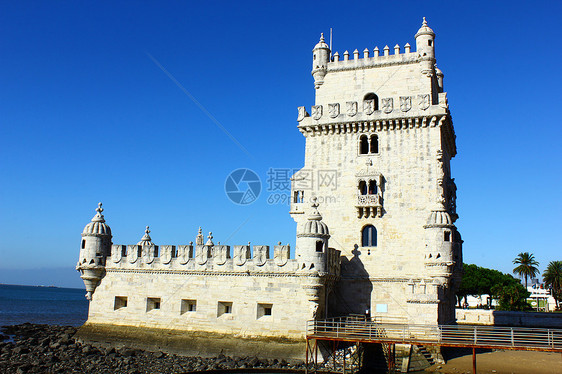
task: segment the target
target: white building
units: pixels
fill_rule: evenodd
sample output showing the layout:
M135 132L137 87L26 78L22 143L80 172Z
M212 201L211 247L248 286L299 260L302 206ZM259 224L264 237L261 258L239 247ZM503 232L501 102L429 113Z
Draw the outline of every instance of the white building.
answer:
M454 225L456 218L456 187L451 175L450 161L456 154L455 137L441 71L435 65L435 35L425 21L415 36L416 52L410 46L378 49L333 55L323 37L313 50L313 72L316 100L309 113L303 106L298 109L298 128L306 138L304 167L293 176L291 215L298 224L294 259L289 258L290 248L279 243L272 250L266 245L215 245L211 232L205 240L200 230L193 244L154 246L147 230L141 241L134 245L113 245L111 231L104 218L100 204L94 219L84 228L78 268L85 283L90 304L88 320L78 334L85 339L102 342L112 340L134 341L138 345L203 354L251 352L266 357L303 357L306 320L369 312L372 316L399 318L407 322L432 324L453 322L454 318L455 290L459 283L462 263L461 238Z

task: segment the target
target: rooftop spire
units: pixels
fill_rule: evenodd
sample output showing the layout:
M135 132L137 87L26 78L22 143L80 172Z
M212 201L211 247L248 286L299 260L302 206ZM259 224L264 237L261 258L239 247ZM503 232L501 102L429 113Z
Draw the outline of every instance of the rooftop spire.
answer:
M151 240L149 233L152 231L149 230L149 226L147 224L145 231L145 233L143 237L143 240Z
M429 27L427 22L426 17L423 17L423 21L421 26L415 36L417 38L418 36L425 35L429 35L433 37L435 37L435 34L431 28Z
M102 207L102 203L100 202L99 201L98 206L95 210L97 212L95 216L93 217L91 221L94 222L105 222L104 217L102 213L104 210Z
M311 205L312 209L308 217L309 220L315 220L317 221L322 220L322 217L317 208L318 208L319 205L316 197L314 197L310 200L312 200L312 204Z
M151 240L152 240L149 234L151 231L149 230L149 226L146 226L145 233L137 245L146 245L151 246L149 245L154 245Z
M208 237L208 239L206 243L204 244L207 246L214 246L214 244L212 240L213 239L212 232L209 232L207 239Z

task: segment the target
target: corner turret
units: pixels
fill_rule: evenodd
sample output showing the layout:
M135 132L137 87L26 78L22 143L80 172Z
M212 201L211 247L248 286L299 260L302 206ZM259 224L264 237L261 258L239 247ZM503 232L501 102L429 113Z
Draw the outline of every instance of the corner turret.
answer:
M327 72L327 66L330 60L330 56L331 52L329 46L325 42L323 33L322 32L320 40L316 45L313 50L313 67L312 74L314 78L315 82L315 88L317 89L323 84L325 76Z
M322 217L318 211L318 205L317 200L314 196L311 211L306 222L299 229L297 233L295 254L301 269L315 270L319 273L323 273L327 271L326 266L326 260L328 249L329 230L326 224L322 221Z
M80 272L86 288L86 298L91 301L95 289L103 277L105 270L105 258L111 254L112 238L111 229L105 222L104 216L102 214L103 210L101 201L96 210L96 215L92 218L91 222L86 225L82 233L82 238L80 250L79 260L75 269Z
M448 323L454 320L455 316L455 295L460 283L461 279L460 275L462 271L462 241L450 215L446 210L442 203L438 203L434 209L432 210L424 227L426 234L426 247L424 264L428 274L438 286L436 291L439 299L443 301L443 307L439 316L439 323Z
M435 38L435 34L432 29L428 25L426 20L424 16L422 25L418 31L415 36L417 52L421 58L422 68L422 73L427 73L431 72L435 62L435 48L434 44Z

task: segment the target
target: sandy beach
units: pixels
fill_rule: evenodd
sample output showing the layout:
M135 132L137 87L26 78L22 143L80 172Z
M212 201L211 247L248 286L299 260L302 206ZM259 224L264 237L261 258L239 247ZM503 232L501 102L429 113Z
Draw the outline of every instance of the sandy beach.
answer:
M557 374L562 373L562 354L558 353L526 351L498 351L479 353L476 355L477 359L477 373L483 373L514 374ZM472 354L465 355L448 360L446 364L437 364L426 370L426 372L444 373L472 373Z

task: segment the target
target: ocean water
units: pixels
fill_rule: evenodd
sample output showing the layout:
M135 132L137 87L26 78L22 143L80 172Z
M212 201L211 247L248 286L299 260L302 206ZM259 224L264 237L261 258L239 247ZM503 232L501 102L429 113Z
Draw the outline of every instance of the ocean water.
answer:
M84 296L86 292L82 289L9 285L4 285L0 284L0 326L18 324L28 322L32 323L62 325L80 326L87 320L88 302Z

